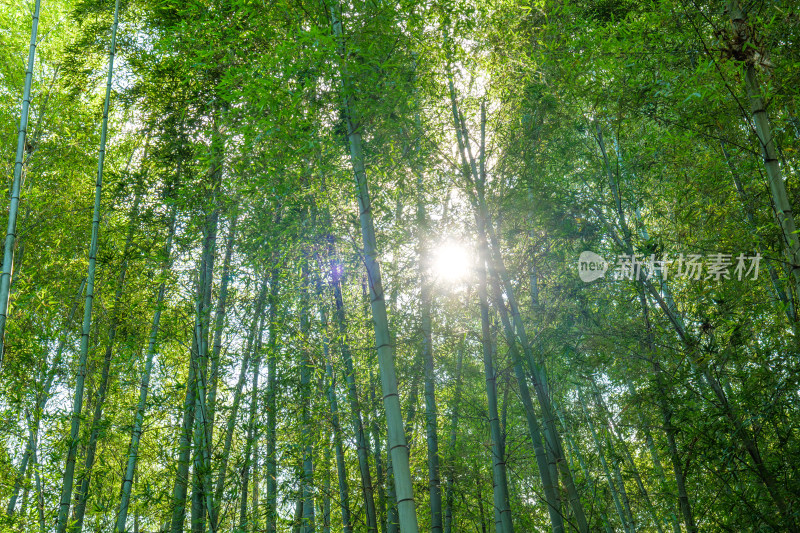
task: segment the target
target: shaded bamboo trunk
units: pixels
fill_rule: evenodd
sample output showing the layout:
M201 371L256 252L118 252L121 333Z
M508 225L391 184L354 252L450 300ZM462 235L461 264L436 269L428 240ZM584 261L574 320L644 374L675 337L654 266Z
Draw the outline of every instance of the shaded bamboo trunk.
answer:
M17 232L17 224L22 182L22 175L31 98L32 77L35 61L35 52L37 44L38 25L40 13L40 0L35 0L32 20L31 35L21 108L12 185L10 193L10 199L7 232L4 247L2 270L0 274L0 366L2 366L5 354L5 334L14 261L14 254Z
M382 459L382 448L380 432L378 424L378 407L375 394L376 388L373 372L371 366L369 371L370 393L370 428L372 435L372 453L375 466L376 480L375 492L377 493L376 514L376 519L378 522L382 533L386 533L387 529L387 498Z
M728 10L734 33L734 40L740 41L741 53L747 58L744 62L745 85L750 103L751 115L761 150L763 162L767 176L773 205L781 228L789 268L794 280L795 294L800 298L800 239L793 215L791 202L788 196L777 154L776 147L769 118L756 71L756 59L753 55L758 50L754 45L755 31L749 24L745 13L737 0L731 0L728 4ZM774 484L774 480L764 480L768 491L780 513L788 525L793 523L782 495Z
M593 498L597 498L596 480L592 477L584 458L579 448L572 438L570 430L563 415L556 404L553 403L554 410L565 430L565 437L568 449L577 460L584 477L591 486ZM598 510L605 529L607 533L613 533L613 529L602 506Z
M256 424L254 435L253 452L252 476L251 505L251 513L252 532L260 531L260 515L259 510L261 490L260 489L260 452L259 448L260 430L259 432L260 425Z
M192 439L194 423L196 394L194 357L190 355L190 359L186 383L186 391L182 409L182 420L179 440L177 465L171 500L171 506L170 533L183 533L183 527L185 519L191 456ZM197 349L197 340L193 334L193 339L190 353L195 353Z
M65 533L67 528L70 504L72 496L84 391L91 324L94 293L102 192L102 184L111 90L116 43L116 35L119 18L119 0L115 0L115 4L104 105L98 159L98 169L95 190L91 240L89 250L89 259L86 294L78 369L71 419L67 455L56 528L57 533Z
M330 494L332 494L330 469L331 465L331 449L329 446L325 446L324 452L325 472L323 485L324 489L323 499L321 509L322 533L330 533L331 529L330 519L331 515L331 509Z
M661 412L676 483L678 490L678 498L685 525L689 533L697 531L685 485L685 478L675 439L676 429L671 421L672 413L665 394L668 389L662 379L660 363L654 359L653 366L656 382L657 398ZM660 279L660 287L665 296L661 298L660 294L648 279L639 285L639 296L646 330L647 348L651 354L655 354L655 344L652 327L649 318L649 308L645 292L645 288L654 295L684 344L689 347L682 322L677 314L677 309L670 290L663 279ZM633 249L631 235L628 228L617 181L611 168L603 137L601 125L597 121L596 126L597 141L603 160L604 169L608 177L619 220L623 233L622 239L612 230L612 235L619 246L632 253ZM647 234L637 212L637 220L640 224L642 236L646 238Z
M213 119L210 150L209 154L211 163L206 176L206 183L201 197L204 201L203 241L198 280L198 287L194 334L198 351L192 353L196 364L194 385L196 389L193 440L192 496L191 503L191 525L193 533L205 533L207 517L212 528L218 521L214 514L211 462L212 445L207 403L209 387L209 338L213 281L220 210L220 201L219 192L221 187L225 148L225 140L222 131L222 124L225 110L224 106L213 111Z
M498 309L514 366L515 375L517 380L530 434L539 471L552 528L554 532L563 533L564 525L557 493L557 487L552 478L552 470L543 443L541 427L536 415L527 382L527 378L524 372L522 358L518 350L513 329L509 320L499 285L495 278L494 283L494 294L495 304Z
M194 422L192 432L192 479L191 526L193 533L205 533L207 525L207 518L211 518L210 525L216 524L216 519L212 516L214 509L210 475L211 449L207 431L208 426L206 400L207 396L208 348L207 310L211 292L205 288L211 283L211 270L205 267L209 264L209 256L214 253L207 251L201 265L200 281L198 285L198 298L196 304L194 336L197 340L196 345L198 349L191 354L191 361L195 368L194 373L195 379L193 385L195 389ZM207 235L206 242L210 239Z
M734 166L723 139L719 139L722 153L730 172L742 206L742 210L749 227L750 232L759 244L763 241L759 233L754 211L753 206L748 199L744 186ZM793 299L791 297L791 292L787 292L773 261L768 258L763 258L763 262L766 264L774 293L778 302L783 306L783 310L787 318L794 329L794 333L796 337L800 336L800 331L798 331L798 319Z
M125 533L128 511L130 503L132 487L138 459L138 450L143 430L143 424L154 356L156 351L160 321L166 289L166 277L171 264L172 242L175 234L176 224L176 207L172 206L168 234L164 252L164 258L160 275L161 281L158 291L151 327L145 363L141 380L139 398L135 414L130 443L128 449L126 469L122 482L119 511L117 517L115 533Z
M638 415L641 430L644 436L656 475L659 481L661 491L663 496L668 498L669 519L665 519L668 525L672 527L674 533L681 533L681 529L672 504L669 499L674 497L668 483L661 459L653 437L650 424L646 416L640 411ZM637 397L634 387L630 380L626 380L628 389L633 399ZM631 462L630 452L626 450Z
M626 514L630 532L635 532L637 528L635 517L633 515L624 480L621 470L619 456L616 451L612 435L609 434L608 427L606 427L604 433L605 439L605 443L612 461L612 468L616 482L616 486ZM597 397L595 396L596 403L598 403Z

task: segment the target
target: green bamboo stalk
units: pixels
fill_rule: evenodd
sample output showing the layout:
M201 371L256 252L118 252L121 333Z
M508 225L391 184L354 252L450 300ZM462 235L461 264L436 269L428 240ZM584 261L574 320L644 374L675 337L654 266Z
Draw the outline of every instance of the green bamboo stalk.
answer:
M216 404L220 359L222 348L222 339L225 326L225 321L227 306L228 289L231 276L230 269L236 235L239 212L236 208L230 222L230 228L224 255L217 306L215 313L213 345L211 359L211 368L209 376L209 395L208 399L209 441L213 441L213 433L216 414Z
M342 363L344 367L348 398L350 406L351 422L356 441L357 455L366 515L367 531L377 533L377 524L372 482L368 456L369 452L362 420L351 350L347 338L347 329L343 297L339 278L341 274L337 272L337 265L332 255L331 260L331 270L334 281L333 286L335 308L334 317L340 338L339 345Z
M627 459L630 467L630 472L634 479L647 509L659 533L664 533L661 521L656 512L649 494L645 487L638 469L621 432L614 422L610 412L604 401L595 381L592 376L591 381L594 391L596 402L602 415L605 419L610 433L610 441L616 438L623 453L623 459Z
M372 436L372 453L375 466L376 480L375 492L377 493L376 518L380 527L381 533L387 533L387 496L383 469L381 437L378 421L379 415L378 411L379 409L375 393L377 388L372 367L370 364L369 372L370 394L370 421L369 425Z
M454 464L456 457L455 453L457 442L457 429L459 417L459 409L461 397L463 360L464 350L464 341L458 347L457 353L456 374L456 386L453 399L452 413L448 448L449 452L448 463L446 467L446 485L444 527L444 533L451 533L453 521L453 513L454 481L455 473Z
M426 245L428 222L423 197L424 186L422 176L417 176L417 224L419 231L419 246L420 322L421 336L420 353L424 368L425 382L424 387L426 419L427 458L429 483L430 527L431 533L441 533L443 529L442 512L442 501L438 439L438 417L435 392L434 357L433 359L431 310L433 299L432 288L428 273L428 250ZM416 121L419 125L419 116Z
M347 474L343 445L335 378L333 371L333 366L330 359L329 346L327 334L323 338L323 354L325 359L326 383L327 393L331 414L331 423L333 431L334 448L336 453L337 473L339 488L340 508L342 519L342 528L345 533L352 533L353 528L351 523L349 494L350 490ZM320 305L319 309L323 330L326 331L328 326L327 313L324 305ZM318 284L318 292L323 292Z
M194 423L196 394L195 379L195 365L191 355L186 383L186 391L182 408L182 420L179 438L177 466L171 497L170 533L183 533L186 510L187 486L191 459L192 435L192 430ZM197 339L192 334L191 354L197 350Z
M138 458L138 450L143 430L144 417L154 357L156 350L161 317L166 289L166 277L171 264L172 244L175 233L177 211L174 203L171 210L168 234L164 251L164 258L160 274L161 278L153 316L144 368L141 380L139 398L134 418L134 424L131 433L126 470L122 482L120 500L120 506L117 518L115 533L126 533L126 524L136 466Z
M22 173L31 97L31 89L40 11L40 0L36 0L34 6L29 53L24 86L17 142L16 154L9 210L7 235L5 240L2 270L0 274L0 368L4 360L5 352L5 333L8 311L11 282L13 273L14 251L16 240L16 227L21 193Z
M79 304L79 299L86 285L86 278L81 283L79 290L75 297L75 301L71 309L62 331L56 352L45 379L44 385L38 399L35 414L35 430L38 435L41 416L50 397L50 393L55 376L61 362L64 348L69 330L69 328ZM9 502L7 509L7 514L12 515L15 511L16 503L22 483L22 479L25 477L31 454L34 443L29 439L27 443L26 448Z
M242 487L240 495L239 530L243 532L248 530L247 512L248 486L252 461L255 457L251 458L253 451L254 438L256 430L256 426L258 399L258 386L261 358L262 335L265 317L262 313L260 320L259 333L255 342L253 364L253 371L251 395L244 454L244 463L242 477ZM255 508L252 512L256 512Z
M240 372L234 392L231 409L227 423L222 451L220 458L214 498L215 511L214 515L216 519L215 528L220 528L222 521L221 516L222 500L224 492L230 454L235 426L247 372L251 357L255 349L256 337L260 338L262 334L263 322L260 327L258 318L262 316L269 286L268 281L269 274L265 273L260 290L256 298L253 313L253 320L246 340L243 358L241 362ZM270 324L274 317L270 311ZM270 329L270 337L274 330ZM272 273L274 280L276 275Z
M775 213L780 225L789 267L794 280L795 295L800 298L800 241L792 210L792 204L787 194L769 117L757 75L755 61L748 60L744 62L745 83L750 105L751 115L761 150L763 163L766 172ZM747 16L737 0L729 0L728 11L733 29L741 38L744 53L755 52L752 35L753 31L748 23ZM780 513L788 523L792 520L782 495L774 485L774 480L764 480L768 490Z
M307 257L303 257L302 270L302 290L300 314L300 331L305 344L301 349L301 374L300 379L302 410L302 417L301 439L303 476L302 481L303 514L301 532L306 533L314 533L315 525L313 445L313 423L310 415L311 401L311 379L313 370L308 341L311 328L309 313L310 302L309 293L309 267Z
M68 449L57 522L57 533L65 533L67 528L70 504L72 497L80 425L89 346L95 278L101 206L103 170L105 155L112 80L116 43L116 36L119 18L119 0L116 0L109 58L109 62L98 156L98 169L95 190L91 240L89 250L89 259L86 294L79 360L79 366L76 382L68 445Z
M491 443L491 459L493 478L493 495L496 529L496 533L514 533L511 514L508 504L508 489L505 459L502 449L503 438L499 420L497 399L496 376L493 359L493 343L489 313L489 306L487 280L485 265L485 257L481 254L481 264L478 268L478 290L481 316L483 357ZM481 245L480 249L486 248Z
M564 533L564 525L558 498L556 484L552 477L552 470L548 461L548 455L543 445L542 430L535 412L523 366L522 356L519 352L515 338L514 331L502 298L500 286L497 278L493 277L495 307L498 309L512 360L521 398L526 415L530 435L539 471L552 528L553 533Z
M111 317L108 332L100 384L95 402L89 442L85 458L85 465L82 477L80 490L77 495L74 513L75 524L69 529L79 533L82 529L87 504L90 496L89 492L92 469L94 465L105 399L107 395L110 378L110 370L117 329L119 324L120 307L124 290L128 264L128 258L133 240L140 200L140 193L137 191L129 217L130 223L123 251L123 259L119 269Z
M617 488L614 483L605 456L604 450L585 404L581 391L578 389L578 398L588 425L592 435L604 473L606 480L610 490L616 511L622 525L622 529L629 533L632 531L628 523L626 514L622 505Z
M364 260L368 278L376 347L380 371L382 393L392 460L400 526L403 533L418 533L418 527L410 469L408 447L403 425L394 359L395 351L389 330L385 298L380 267L378 261L377 245L366 172L362 150L362 140L354 107L351 100L352 86L346 63L346 53L341 16L341 5L337 2L331 6L331 23L334 35L338 42L344 114L346 118L351 161L356 184L362 236L364 247Z
M276 533L278 512L277 505L277 433L276 429L277 421L277 359L278 355L277 338L277 311L279 303L278 294L278 270L274 269L270 289L269 303L270 307L270 336L267 357L268 374L267 393L267 455L266 459L267 473L267 517L266 525L267 533Z

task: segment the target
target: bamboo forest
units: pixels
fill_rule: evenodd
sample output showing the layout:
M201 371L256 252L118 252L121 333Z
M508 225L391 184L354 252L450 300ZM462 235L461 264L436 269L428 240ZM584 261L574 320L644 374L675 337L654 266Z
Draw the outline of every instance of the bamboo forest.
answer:
M800 232L794 211L800 211L800 2L789 0L1 0L0 5L0 157L4 174L0 211L6 232L0 278L0 533L269 533L800 532Z

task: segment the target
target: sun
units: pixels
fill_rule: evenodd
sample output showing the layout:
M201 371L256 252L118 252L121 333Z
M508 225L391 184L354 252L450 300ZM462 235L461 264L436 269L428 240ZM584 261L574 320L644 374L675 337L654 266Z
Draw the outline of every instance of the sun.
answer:
M432 272L436 282L457 283L462 281L467 278L470 272L472 260L471 254L467 247L462 244L455 241L446 241L434 249L433 253Z

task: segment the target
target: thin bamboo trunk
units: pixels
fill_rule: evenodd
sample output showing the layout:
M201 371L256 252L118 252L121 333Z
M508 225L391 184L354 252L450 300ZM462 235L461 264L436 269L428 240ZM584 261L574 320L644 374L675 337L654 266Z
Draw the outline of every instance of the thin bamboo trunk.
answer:
M480 472L476 463L473 466L473 471L475 472L475 476L476 490L478 506L479 516L481 528L481 533L487 533L487 529L485 517L485 512L483 502L483 496L481 488L482 485L480 477Z
M260 515L259 511L260 499L260 459L259 441L260 437L260 424L257 423L255 429L253 440L253 459L251 481L252 490L250 491L251 495L251 515L252 531L256 532L260 530Z
M125 286L128 264L128 260L133 240L140 200L140 193L137 191L129 217L130 223L123 251L123 259L119 269L110 323L108 331L100 383L95 404L89 442L86 453L84 470L81 480L81 487L76 496L76 502L73 519L75 523L69 528L73 531L80 533L82 529L86 508L90 495L89 490L102 421L103 409L109 386L112 357L118 327L120 319L120 307Z
M556 404L553 403L554 410L565 430L565 438L567 446L571 453L577 460L584 477L591 486L592 494L593 498L597 498L596 480L592 477L584 458L580 451L580 449L571 437L571 432L562 413ZM600 506L598 510L607 533L613 533L613 530L602 506Z
M216 522L215 527L219 528L222 523L221 511L230 454L237 417L247 373L251 358L256 346L256 339L261 337L264 325L261 319L267 296L267 289L272 286L272 282L268 283L268 275L266 273L255 301L252 323L246 341L240 372L234 392L231 409L227 422L222 452L220 456L218 472L216 483L214 501ZM274 321L274 316L271 308L269 320L271 325ZM272 281L276 280L277 272L273 270ZM270 339L275 329L270 328Z
M660 364L654 358L653 369L656 380L657 397L662 416L678 492L679 503L687 532L692 533L697 530L685 485L685 478L675 439L676 429L670 420L672 415L666 396L667 386L663 382ZM648 351L653 355L655 352L653 331L649 318L649 309L645 289L654 294L660 306L667 316L684 345L693 351L687 339L682 321L678 315L676 306L665 280L659 278L661 291L664 295L663 298L648 279L640 284L639 296L645 324ZM633 253L633 248L630 231L628 230L617 181L611 168L603 137L599 121L596 125L597 142L602 154L604 169L608 177L619 220L623 230L623 239L612 230L612 234L618 245ZM637 210L637 218L643 238L648 235Z
M511 510L507 507L508 499L508 490L505 458L501 448L503 438L498 413L496 376L493 359L493 341L490 323L486 267L484 256L480 254L481 263L478 268L478 290L480 305L482 332L483 359L487 398L491 445L491 459L493 478L493 491L494 511L497 515L495 533L513 533ZM479 249L486 249L483 245Z
M389 447L388 438L381 444L385 444L385 451L387 459L387 497L388 501L387 510L387 533L399 533L399 520L397 512L396 493L395 494L394 484L393 469Z
M323 338L323 355L325 359L326 383L327 395L330 407L334 446L336 455L337 475L339 491L339 504L342 521L342 530L346 533L352 533L349 495L350 491L345 460L341 426L339 416L338 398L336 391L336 383L330 356L330 352L328 339L326 334ZM323 330L327 332L328 324L327 313L325 305L320 305L319 309ZM318 285L318 293L322 292L321 285Z
M428 224L426 212L422 197L423 184L421 176L417 180L418 195L417 206L417 224L420 236L419 242L420 323L421 337L420 354L424 367L425 383L424 388L425 396L427 453L430 515L430 532L441 533L443 529L439 447L438 442L438 422L435 389L434 361L432 343L432 328L431 309L433 298L431 283L428 274L428 250L426 244Z
M582 396L580 390L578 391L579 401L592 435L609 489L623 530L629 533L632 531L628 523L626 514L623 508L618 491L615 485L605 457L604 449L597 434L596 430Z
M495 298L515 365L515 372L525 407L530 433L542 480L553 531L563 531L563 521L555 477L556 471L552 466L550 457L563 474L575 517L581 532L587 532L588 528L580 499L564 458L549 399L544 383L543 371L535 364L515 300L513 290L507 275L485 203L484 190L486 181L485 166L485 105L481 106L480 172L472 155L467 131L463 119L458 113L452 76L449 81L454 119L465 180L474 187L474 195L470 196L478 230L480 252L493 273ZM546 449L541 446L541 430L534 411L526 379L516 347L515 332L519 337L534 379L534 388L544 416ZM516 331L509 320L498 282L503 282ZM491 239L494 255L493 259L489 247Z
M41 417L50 398L50 393L55 376L61 362L64 348L71 323L78 306L81 296L86 285L86 278L81 283L80 287L74 299L75 301L64 325L56 352L45 379L43 387L37 401L36 410L34 414L35 431L38 434ZM12 493L7 508L7 514L12 515L15 511L16 504L22 485L22 480L26 475L34 443L29 439L26 445L26 450L23 456Z
M267 417L266 472L267 492L266 527L267 533L276 533L278 513L277 502L277 434L276 430L277 422L277 360L278 356L277 341L277 311L279 303L278 292L279 285L278 280L279 271L275 267L270 285L269 306L270 304L269 328L270 334L267 357L268 377L266 396L267 406Z
M445 493L444 533L451 533L453 524L454 516L453 508L455 473L454 463L456 458L457 432L462 384L462 374L464 349L464 341L458 347L457 353L456 374L455 373L456 384L453 401L449 440L449 444L448 448L449 452L448 463L445 468L446 474Z
M302 497L298 494L296 501L294 514L294 518L292 524L292 533L301 533L301 526L303 511L303 501Z
M630 532L635 532L637 529L636 519L633 515L624 479L621 472L619 456L616 451L612 436L610 435L606 426L604 433L606 446L610 455L612 468L616 482L616 486L625 511Z
M28 499L30 491L30 482L32 469L29 469L24 480L24 488L20 510L20 514L24 517L26 515L27 509ZM38 438L38 433L33 432L33 427L31 423L30 414L26 408L25 414L29 435L29 441L33 442L31 453L31 457L33 460L34 456L33 453L36 449Z
M117 517L115 533L125 533L127 517L138 456L138 450L143 430L143 425L154 355L156 351L160 321L166 289L166 277L171 264L172 244L176 228L176 209L174 205L171 209L168 237L165 245L163 262L160 275L161 281L158 291L151 327L144 369L142 375L140 390L128 452L126 470L122 482L120 501L120 507Z
M357 452L366 516L366 522L368 531L377 533L377 523L372 484L368 456L368 448L364 429L362 421L351 351L347 338L347 330L343 298L340 281L336 272L336 262L332 260L331 270L334 276L334 292L335 310L334 317L340 338L339 342L342 362L344 367L351 415L351 421L356 442Z
M377 493L376 518L379 524L382 533L387 533L387 498L382 459L382 449L380 432L378 424L378 407L375 394L376 388L373 372L371 366L369 371L370 393L370 413L371 423L369 424L372 435L372 448L373 460L375 465L376 481L375 492Z
M242 470L242 488L240 494L239 530L244 532L249 530L247 516L248 494L248 486L253 455L252 451L255 438L258 401L258 385L261 357L260 351L262 341L260 333L255 342L253 364L253 371L251 395L244 454L244 462ZM262 314L260 320L259 331L263 331L263 327L264 315Z
M69 512L72 495L83 400L85 379L87 371L87 362L93 305L101 205L103 169L104 164L112 79L116 44L116 35L119 17L119 0L115 0L115 4L104 105L98 159L98 169L95 190L91 240L89 250L89 259L86 294L79 360L71 420L67 455L56 528L57 533L65 533L68 525Z
M662 497L666 497L673 498L674 496L670 490L659 452L655 444L651 429L651 426L646 416L640 411L638 415L641 431L645 437L645 441L648 448L656 475L659 481ZM674 533L681 533L681 528L673 508L668 498L669 519L665 519L672 528ZM632 398L636 398L635 388L631 382L627 379L627 386ZM626 449L626 453L630 456L630 452ZM633 461L630 457L628 461Z
M627 459L630 472L635 481L640 494L651 517L656 528L661 533L665 533L649 494L644 485L641 476L634 460L626 444L624 437L614 422L610 412L605 403L593 377L591 378L595 399L602 415L605 418L610 435L611 442L616 438L623 453L623 460Z
M211 359L211 368L209 376L209 393L207 402L208 408L209 432L209 441L213 442L213 433L216 415L216 403L220 361L227 308L228 287L230 280L231 263L235 242L239 212L237 208L231 218L229 232L223 262L217 306L215 311L213 343Z
M324 491L321 511L322 533L330 533L331 529L331 507L330 494L332 493L330 469L331 465L331 450L330 446L325 446L324 452L325 472L323 485Z
M315 523L313 445L313 423L310 413L311 405L311 379L313 370L309 344L305 343L301 350L301 374L300 379L302 410L301 444L303 452L303 468L302 491L303 502L302 533L315 533ZM308 339L310 334L311 326L309 314L310 301L309 294L309 268L307 258L304 258L302 268L302 279L303 283L300 314L300 324L301 334L304 339Z
M195 413L196 390L195 383L195 364L191 356L187 375L186 392L182 408L182 421L179 439L177 466L171 499L170 533L183 533L186 510L186 505L191 457L192 438ZM197 339L193 338L191 350L193 354L197 349Z
M404 431L395 370L395 352L388 326L385 297L378 258L377 245L363 153L359 121L352 103L352 84L347 68L347 56L341 18L341 7L338 2L331 7L331 23L334 36L338 42L344 115L347 128L351 161L356 184L364 253L364 260L368 278L376 346L380 371L382 391L398 506L399 523L403 533L418 533L418 527L409 462L409 452Z
M190 359L195 368L194 373L195 379L192 385L195 389L194 420L192 435L193 443L191 526L193 533L205 533L207 525L207 515L211 517L210 526L217 522L212 516L214 508L210 476L211 449L207 431L208 426L206 401L208 361L207 312L210 292L205 289L211 282L211 270L205 268L209 259L205 252L199 275L197 299L195 309L195 323L194 334L197 350L192 352ZM210 239L206 236L206 243Z
M40 0L36 0L34 4L28 60L27 64L17 139L16 156L10 198L7 233L4 245L4 251L2 269L0 276L0 365L1 367L5 356L5 334L8 312L10 291L12 280L17 230L17 224L22 182L22 174L31 98L31 90L40 11Z
M492 339L489 315L489 302L486 266L488 259L486 252L488 248L485 237L485 231L478 231L479 242L478 289L481 316L483 356L491 440L494 506L499 516L496 522L496 533L511 533L513 529L510 510L506 508L508 496L504 459L500 453L500 447L502 440L497 408L497 398L496 381L492 356ZM464 138L456 100L452 73L448 71L448 83L458 147L465 180L473 184L478 174L473 160L472 162L472 174L468 165L465 150L467 143ZM484 219L479 215L475 221L482 226ZM445 33L445 47L448 40ZM483 513L481 509L482 523Z
M766 264L772 285L773 291L784 312L793 328L796 337L800 337L800 331L798 331L798 318L793 299L791 297L791 292L787 293L784 286L784 281L781 279L774 262L767 257L762 260ZM749 227L751 234L759 244L762 240L758 230L758 225L756 221L753 206L749 201L741 179L734 166L723 139L720 139L720 144L723 155L731 174L742 206L742 210Z
M557 493L557 488L552 477L552 470L543 443L542 431L534 409L527 382L527 378L524 372L522 358L518 350L513 329L509 320L498 282L494 278L494 295L495 305L499 312L508 344L520 393L528 424L529 432L532 442L545 496L545 502L547 506L553 532L561 533L565 530Z
M220 209L219 191L221 187L225 148L225 140L222 131L222 124L225 110L222 106L222 110L214 110L210 151L210 164L202 197L205 203L203 227L202 254L199 267L195 325L194 332L197 351L192 353L196 365L194 386L196 387L193 441L192 494L191 505L191 525L193 533L205 533L207 516L213 529L218 520L214 515L211 461L212 445L207 403L209 387L209 335L213 280Z

